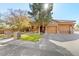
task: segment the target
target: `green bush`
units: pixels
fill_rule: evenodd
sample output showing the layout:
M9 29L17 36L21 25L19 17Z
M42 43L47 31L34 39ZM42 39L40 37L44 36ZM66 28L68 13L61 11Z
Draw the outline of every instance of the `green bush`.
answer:
M41 39L41 35L37 34L28 35L24 34L26 35L21 35L21 39L20 37L21 40L30 41L36 42L39 41L40 37Z
M3 39L7 37L5 34L0 34L0 39Z
M4 36L4 34L0 34L0 38L3 38Z
M9 36L4 34L0 34L0 39L9 38L13 37L13 35L9 35Z

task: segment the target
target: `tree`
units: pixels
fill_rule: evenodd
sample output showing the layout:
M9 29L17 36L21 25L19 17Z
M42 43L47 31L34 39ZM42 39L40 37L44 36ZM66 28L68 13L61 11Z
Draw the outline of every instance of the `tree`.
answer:
M27 13L26 11L19 9L17 10L9 9L9 15L6 17L8 17L8 21L7 21L10 25L12 29L18 29L18 31L24 31L29 27L31 27L30 20L32 19L28 18Z
M6 23L2 18L3 14L2 16L2 13L0 13L0 29L4 29L6 27Z
M51 4L48 4L48 8L46 9L44 9L44 5L46 4L40 3L32 3L34 4L29 4L31 11L28 11L28 15L29 13L35 21L38 26L42 32L43 28L45 32L45 29L48 24L52 19L52 14L53 4L49 3Z
M79 24L77 24L76 27L79 28Z

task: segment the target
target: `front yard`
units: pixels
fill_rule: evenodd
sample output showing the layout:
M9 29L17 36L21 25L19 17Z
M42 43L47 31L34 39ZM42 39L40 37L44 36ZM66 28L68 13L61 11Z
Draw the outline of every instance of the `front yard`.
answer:
M37 42L41 39L39 38L42 38L42 34L34 33L24 33L26 32L18 34L17 33L7 34L0 34L0 39L2 40L8 38L12 38L12 37L17 39L18 40L29 41L33 42ZM20 35L19 37L17 36Z
M42 38L42 35L37 33L31 33L33 34L28 33L30 34L25 33L21 33L19 38L16 39L18 40L29 41L33 42L37 42L41 39L39 38ZM4 34L0 34L0 39L2 40L8 38L12 38L13 36L13 38L17 37L16 34L11 34L13 35L8 34L10 35ZM18 34L17 33L17 35L18 35Z
M37 34L32 34L26 35L28 34L22 34L20 38L20 40L29 41L35 42L39 41L39 40L42 36L43 35Z

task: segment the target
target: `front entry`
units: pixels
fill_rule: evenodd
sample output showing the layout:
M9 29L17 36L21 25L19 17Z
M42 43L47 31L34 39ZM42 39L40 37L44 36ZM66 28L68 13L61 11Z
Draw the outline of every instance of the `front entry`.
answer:
M45 33L45 27L41 25L40 27L40 31L41 33Z

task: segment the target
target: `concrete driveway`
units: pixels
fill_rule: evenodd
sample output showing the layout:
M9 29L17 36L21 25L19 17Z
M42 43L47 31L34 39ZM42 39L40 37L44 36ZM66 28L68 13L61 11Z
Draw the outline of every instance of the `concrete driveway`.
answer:
M69 34L71 35L66 34L60 35L49 35L50 40L49 41L53 43L66 49L71 52L74 56L79 56L79 32L75 32L74 34Z

